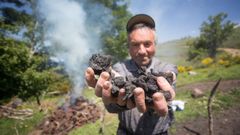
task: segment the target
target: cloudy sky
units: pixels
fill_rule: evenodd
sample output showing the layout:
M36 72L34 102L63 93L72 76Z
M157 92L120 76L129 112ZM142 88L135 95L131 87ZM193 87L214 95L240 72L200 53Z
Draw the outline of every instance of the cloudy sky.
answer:
M227 20L230 20L236 23L240 24L240 0L131 0L129 10L134 14L141 13L145 13L151 15L155 19L158 33L159 42L165 42L170 40L177 39L188 36L195 36L199 35L199 29L202 23L207 20L208 16L217 14L221 12L224 12L228 14Z

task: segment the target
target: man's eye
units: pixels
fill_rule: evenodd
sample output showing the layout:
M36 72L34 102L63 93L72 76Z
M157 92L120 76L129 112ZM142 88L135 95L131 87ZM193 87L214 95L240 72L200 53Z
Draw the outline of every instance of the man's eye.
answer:
M138 43L131 43L131 45L135 47L138 46Z
M144 45L146 47L150 47L152 43L150 42L145 42Z

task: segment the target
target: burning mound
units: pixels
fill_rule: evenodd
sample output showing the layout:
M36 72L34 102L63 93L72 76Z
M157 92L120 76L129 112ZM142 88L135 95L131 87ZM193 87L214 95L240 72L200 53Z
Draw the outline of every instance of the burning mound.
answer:
M100 118L101 112L100 108L96 106L97 105L91 103L87 100L82 97L81 97L77 99L74 105L71 105L67 107L59 107L56 111L52 113L52 115L46 118L38 127L42 132L42 134L61 135L66 135L69 131L73 129L81 126L87 123L94 122L98 119Z

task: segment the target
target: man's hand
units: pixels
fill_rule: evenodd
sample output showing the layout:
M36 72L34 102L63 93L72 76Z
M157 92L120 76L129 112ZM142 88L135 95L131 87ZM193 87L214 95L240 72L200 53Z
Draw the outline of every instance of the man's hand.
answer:
M125 91L124 89L120 89L118 97L113 97L111 94L112 85L109 81L110 76L108 72L102 72L98 80L95 79L94 72L91 68L88 68L85 73L85 77L87 82L89 86L94 87L95 87L95 95L99 97L102 97L103 102L106 106L112 103L118 104L120 106L125 106L130 109L137 107L140 112L146 112L148 107L146 106L145 101L145 93L143 89L139 87L135 89L133 91L135 103L132 102L131 99L127 99L126 101L122 100L125 95ZM153 105L152 107L158 114L163 116L167 114L168 110L167 102L163 94L159 92L157 92L152 95L153 100ZM171 95L171 99L169 100L173 100L175 96L175 92L171 85L168 82L164 77L158 77L157 79L157 83L162 90L169 91Z
M160 115L165 116L167 114L168 110L168 104L163 94L164 93L159 92L155 92L152 97L153 99L153 104L152 108ZM141 112L145 112L147 109L147 107L145 103L145 94L143 89L141 88L136 88L134 91L135 104L139 111ZM167 91L169 91L171 95L171 99L169 100L173 100L175 97L175 92L171 85L168 82L164 77L158 77L157 80L158 86L159 84L160 89Z
M125 93L124 89L120 89L118 97L112 97L111 92L112 86L110 82L108 81L110 77L109 73L107 72L102 72L100 75L98 80L96 79L95 78L94 72L92 68L88 67L85 73L85 77L87 84L91 87L95 88L95 95L99 97L102 97L102 99L105 105L107 105L111 103L115 103L121 106L127 105L126 104L126 102L122 100L125 95Z

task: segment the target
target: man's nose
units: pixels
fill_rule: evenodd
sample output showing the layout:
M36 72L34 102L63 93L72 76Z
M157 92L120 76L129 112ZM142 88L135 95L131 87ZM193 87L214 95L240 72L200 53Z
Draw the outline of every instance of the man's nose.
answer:
M146 49L144 45L145 44L140 44L139 49L139 53L141 54L145 54L146 53Z

